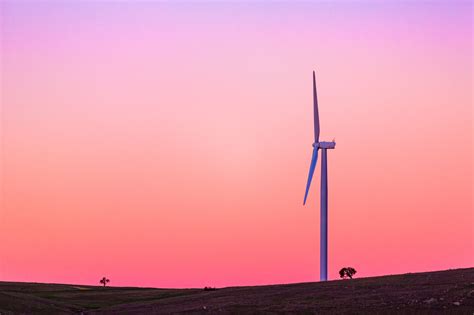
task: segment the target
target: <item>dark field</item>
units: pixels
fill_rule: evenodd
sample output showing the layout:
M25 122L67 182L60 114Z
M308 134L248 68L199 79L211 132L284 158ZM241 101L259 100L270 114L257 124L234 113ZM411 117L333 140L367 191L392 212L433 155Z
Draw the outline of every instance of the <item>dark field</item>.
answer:
M0 314L150 314L173 313L261 313L288 313L397 314L434 314L438 313L474 315L474 268L444 271L333 281L322 283L305 283L280 285L245 287L230 287L212 291L205 291L201 289L166 289L90 286L54 284L0 282Z

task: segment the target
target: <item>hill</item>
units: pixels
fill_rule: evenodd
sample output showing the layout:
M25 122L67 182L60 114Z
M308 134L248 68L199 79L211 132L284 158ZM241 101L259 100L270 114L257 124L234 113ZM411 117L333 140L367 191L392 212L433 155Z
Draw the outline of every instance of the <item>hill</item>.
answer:
M388 314L402 313L427 314L445 313L450 314L474 314L474 268L443 271L408 274L335 281L247 287L231 287L210 291L199 289L167 289L120 287L108 287L55 284L0 282L0 314L150 314L173 313L197 313L288 312L353 314L357 313Z

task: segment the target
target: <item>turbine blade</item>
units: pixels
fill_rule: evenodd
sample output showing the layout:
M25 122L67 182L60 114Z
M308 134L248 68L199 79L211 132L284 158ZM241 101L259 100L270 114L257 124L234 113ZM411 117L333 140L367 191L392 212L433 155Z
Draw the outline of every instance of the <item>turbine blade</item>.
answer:
M308 178L307 182L305 195L304 197L304 201L303 205L305 205L306 201L309 191L312 179L317 162L318 156L318 149L316 146L313 150L311 162L309 171Z
M313 92L314 112L314 129L315 143L318 143L319 141L320 129L319 119L318 104L317 95L316 84L315 73L313 70Z

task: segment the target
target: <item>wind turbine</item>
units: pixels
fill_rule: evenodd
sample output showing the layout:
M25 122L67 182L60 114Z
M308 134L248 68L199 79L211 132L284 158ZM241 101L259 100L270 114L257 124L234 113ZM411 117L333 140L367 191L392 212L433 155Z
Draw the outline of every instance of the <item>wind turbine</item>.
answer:
M316 86L315 73L313 70L313 90L314 124L314 139L312 156L305 193L303 206L305 205L318 157L318 150L321 149L322 153L321 172L320 215L320 281L327 281L327 246L328 224L328 185L327 162L327 149L335 149L335 142L320 142L319 139L320 130L319 119L317 95Z

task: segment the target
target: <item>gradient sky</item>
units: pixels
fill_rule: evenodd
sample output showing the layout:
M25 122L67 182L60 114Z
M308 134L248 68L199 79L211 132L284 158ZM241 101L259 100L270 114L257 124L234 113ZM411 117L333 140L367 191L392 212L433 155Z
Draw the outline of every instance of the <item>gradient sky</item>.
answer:
M406 2L224 3L82 2L0 2L0 46L2 161L0 227L0 280L94 284L105 274L113 285L189 287L247 285L315 281L319 279L319 164L307 206L302 205L313 140L311 74L316 69L321 121L321 140L337 140L337 148L329 153L329 277L336 280L340 267L354 266L360 277L474 266L473 177L473 26L471 2Z

